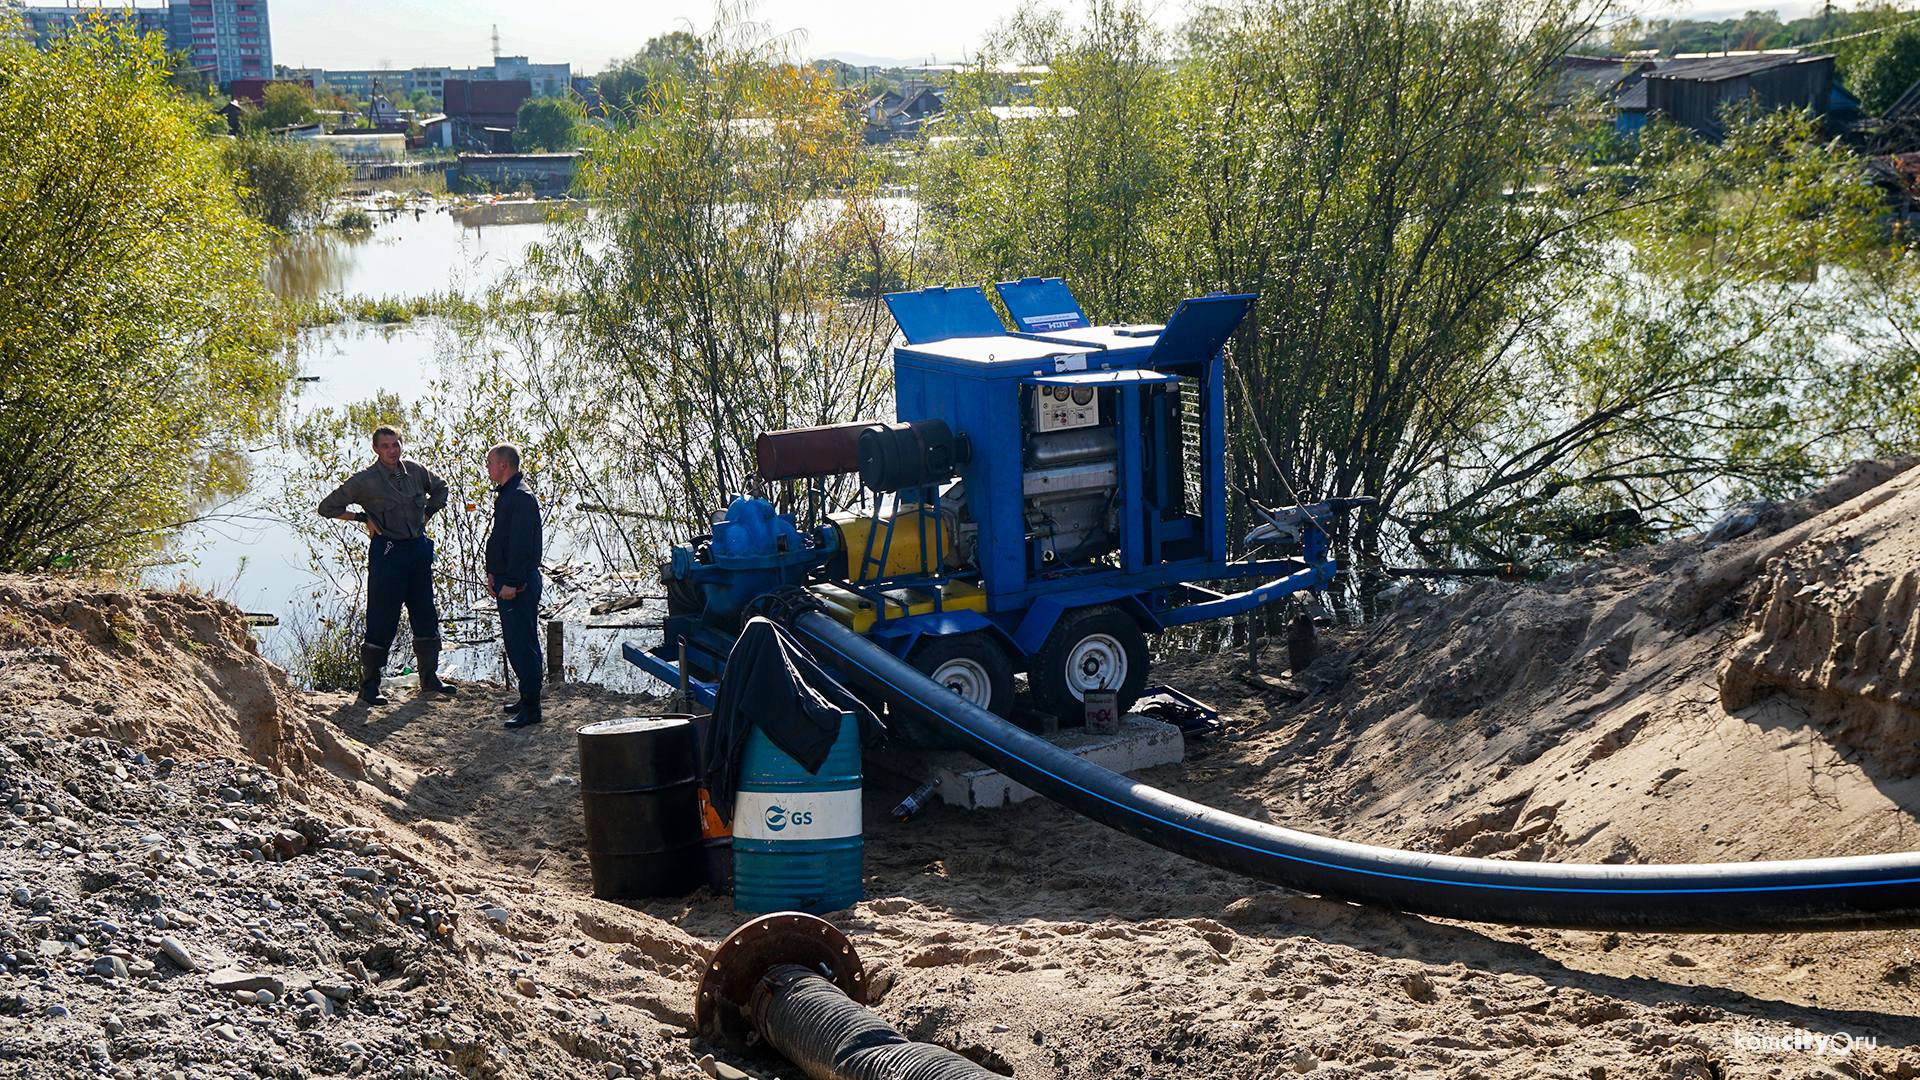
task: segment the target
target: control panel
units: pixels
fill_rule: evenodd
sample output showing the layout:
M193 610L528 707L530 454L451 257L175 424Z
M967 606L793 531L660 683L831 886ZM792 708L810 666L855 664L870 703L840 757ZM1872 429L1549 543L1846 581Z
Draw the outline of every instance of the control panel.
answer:
M1094 426L1100 423L1098 396L1094 387L1086 386L1041 385L1036 387L1033 395L1034 409L1033 431L1048 432Z

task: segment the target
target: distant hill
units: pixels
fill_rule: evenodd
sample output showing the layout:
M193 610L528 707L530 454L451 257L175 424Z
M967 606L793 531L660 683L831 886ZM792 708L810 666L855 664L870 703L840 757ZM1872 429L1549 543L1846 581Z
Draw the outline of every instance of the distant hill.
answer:
M923 65L935 62L932 58L923 56L915 58L879 57L852 52L836 50L823 54L815 59L828 59L837 60L855 67L875 67L884 69Z

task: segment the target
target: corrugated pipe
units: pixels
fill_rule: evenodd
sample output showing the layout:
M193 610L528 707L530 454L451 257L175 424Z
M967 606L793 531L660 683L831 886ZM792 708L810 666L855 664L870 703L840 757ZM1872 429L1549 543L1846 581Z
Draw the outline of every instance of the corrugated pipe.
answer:
M795 964L778 964L767 970L755 987L749 1008L755 1030L776 1050L815 1080L1000 1080L998 1075L941 1046L910 1041L878 1016L850 999L838 986L816 972Z

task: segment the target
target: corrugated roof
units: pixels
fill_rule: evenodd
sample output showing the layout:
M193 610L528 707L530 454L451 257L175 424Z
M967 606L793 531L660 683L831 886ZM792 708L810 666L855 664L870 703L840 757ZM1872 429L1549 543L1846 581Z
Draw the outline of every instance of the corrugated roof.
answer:
M1645 76L1649 79L1681 79L1699 82L1713 82L1745 76L1771 69L1832 59L1832 54L1801 54L1790 50L1677 58Z
M1883 115L1888 118L1898 117L1920 110L1920 81L1916 81L1891 105L1886 109Z

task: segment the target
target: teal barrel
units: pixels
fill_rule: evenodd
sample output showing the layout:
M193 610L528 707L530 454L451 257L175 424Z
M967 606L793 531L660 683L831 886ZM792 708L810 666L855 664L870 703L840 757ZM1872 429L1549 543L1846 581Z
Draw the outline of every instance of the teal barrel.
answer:
M754 724L744 750L732 821L734 908L743 912L800 911L817 914L853 907L862 897L864 846L861 813L861 758L858 727L853 713L843 713L837 739L818 774L811 774L771 742Z
M706 880L698 801L695 728L684 715L612 719L584 726L577 731L584 830L594 895L608 900L687 895Z

